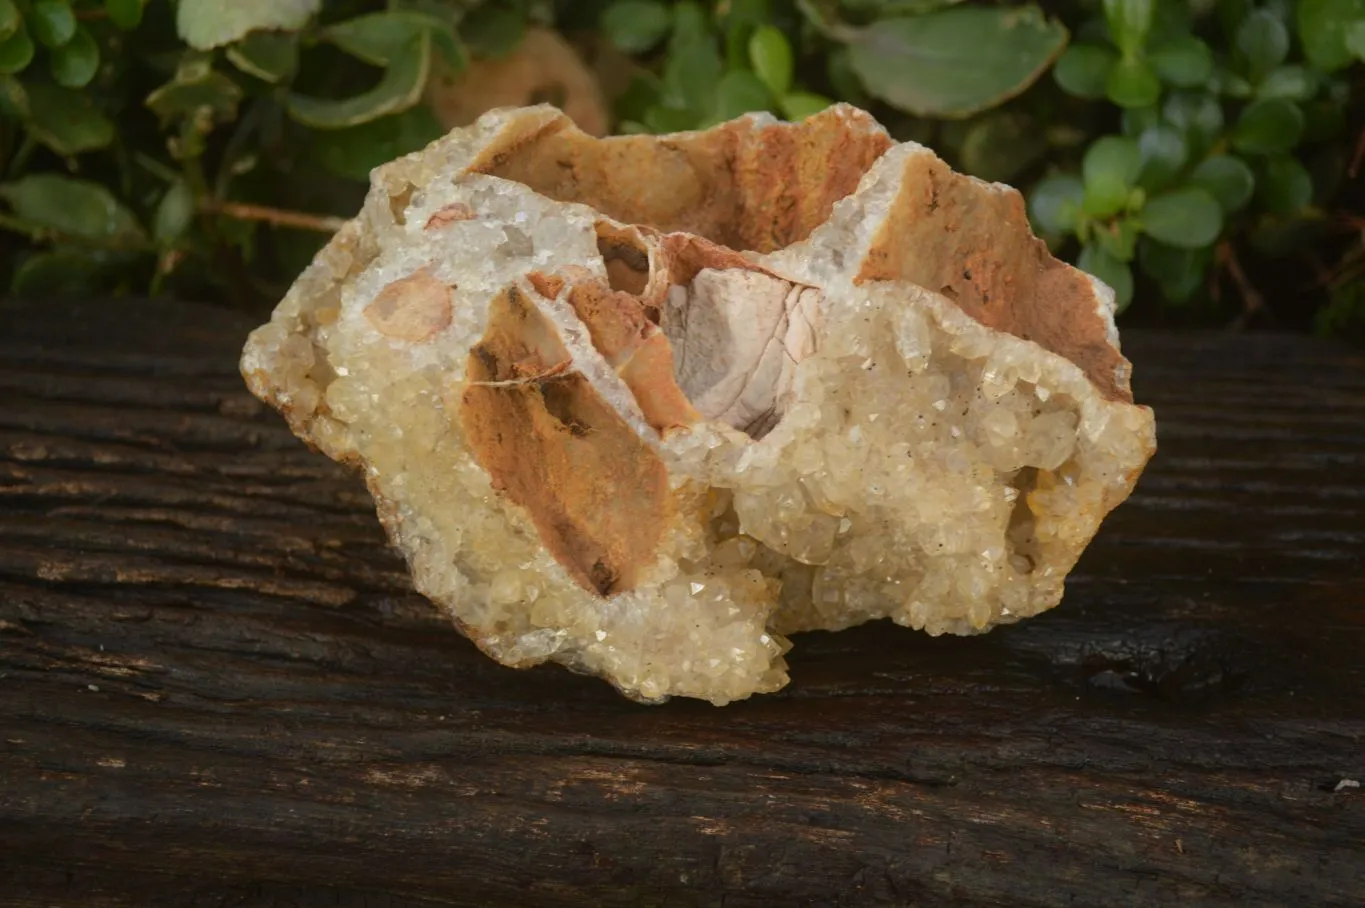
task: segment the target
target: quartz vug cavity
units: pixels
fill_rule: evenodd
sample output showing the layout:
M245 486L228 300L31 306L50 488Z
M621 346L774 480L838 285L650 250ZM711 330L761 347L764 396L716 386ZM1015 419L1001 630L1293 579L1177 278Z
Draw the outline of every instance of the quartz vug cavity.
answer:
M417 585L486 653L512 667L552 661L605 678L638 701L689 695L719 704L783 687L788 633L886 618L933 633L970 634L1041 612L1061 600L1064 579L1108 512L1127 497L1156 444L1152 411L1133 404L1108 288L1053 258L1030 232L1019 193L957 174L921 145L895 144L865 112L838 105L797 125L754 114L700 133L591 139L551 107L495 111L417 152L375 170L364 209L335 236L246 345L241 367L252 392L282 411L295 432L332 458L362 466L390 539L406 556Z

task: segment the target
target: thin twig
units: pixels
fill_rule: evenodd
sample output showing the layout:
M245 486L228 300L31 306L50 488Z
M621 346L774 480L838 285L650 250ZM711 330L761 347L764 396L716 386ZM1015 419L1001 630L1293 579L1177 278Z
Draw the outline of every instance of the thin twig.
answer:
M1243 309L1231 326L1234 330L1246 328L1254 315L1267 311L1263 296L1252 283L1242 267L1231 242L1226 240L1217 247L1217 257L1220 264L1225 268L1235 284L1243 302Z
M208 202L205 206L206 210L232 218L269 223L273 226L290 227L328 233L335 233L345 225L346 221L342 218L279 209L252 204L229 202Z

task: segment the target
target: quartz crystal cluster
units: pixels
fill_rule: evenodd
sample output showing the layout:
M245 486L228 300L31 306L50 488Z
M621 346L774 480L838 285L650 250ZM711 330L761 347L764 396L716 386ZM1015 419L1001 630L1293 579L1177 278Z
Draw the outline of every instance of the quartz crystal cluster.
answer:
M376 169L364 209L335 236L246 345L241 367L252 392L281 411L297 434L329 456L362 468L391 541L406 557L415 582L488 656L513 667L551 661L606 679L640 702L685 695L721 704L784 686L790 633L887 619L934 634L970 634L1039 613L1059 603L1065 578L1107 513L1127 497L1156 445L1152 411L1133 404L1108 287L1052 257L1030 231L1019 193L955 173L924 146L894 143L865 112L839 105L796 125L753 114L703 132L593 139L551 107L495 110L418 152Z

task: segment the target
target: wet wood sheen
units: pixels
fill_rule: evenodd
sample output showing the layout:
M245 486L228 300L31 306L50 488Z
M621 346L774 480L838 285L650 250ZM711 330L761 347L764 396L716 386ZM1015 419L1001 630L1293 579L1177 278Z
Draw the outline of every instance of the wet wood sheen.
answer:
M630 704L604 684L551 667L515 672L483 658L412 591L359 478L307 449L243 389L234 360L249 323L224 312L185 305L90 302L0 307L0 904L26 906L836 906L1355 906L1365 903L1365 790L1341 782L1365 779L1365 354L1307 339L1267 335L1128 335L1138 399L1157 408L1161 451L1130 501L1112 516L1071 580L1064 605L1034 620L975 639L935 639L887 624L798 638L788 690L721 709L686 700L653 709Z

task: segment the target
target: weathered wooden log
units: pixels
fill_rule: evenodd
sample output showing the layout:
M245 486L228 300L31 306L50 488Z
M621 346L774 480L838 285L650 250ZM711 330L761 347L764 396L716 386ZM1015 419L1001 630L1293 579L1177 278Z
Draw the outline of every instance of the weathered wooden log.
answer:
M403 565L386 546L360 478L307 450L243 388L234 361L249 322L220 311L182 304L103 302L7 305L0 309L0 900L5 905L1106 905L1359 905L1365 898L1365 787L1365 691L1365 355L1324 343L1278 335L1129 335L1138 399L1157 408L1161 450L1132 499L1111 516L1054 612L976 639L934 638L882 623L801 640L786 691L718 709L690 700L643 708L598 682L550 666L517 673L483 658L410 588Z

